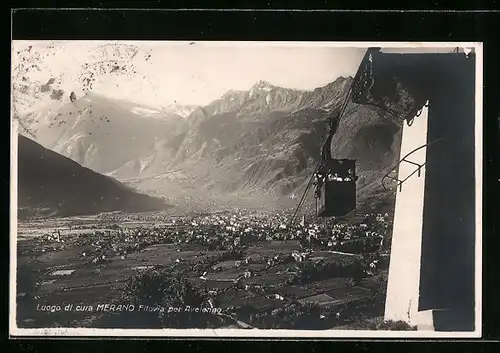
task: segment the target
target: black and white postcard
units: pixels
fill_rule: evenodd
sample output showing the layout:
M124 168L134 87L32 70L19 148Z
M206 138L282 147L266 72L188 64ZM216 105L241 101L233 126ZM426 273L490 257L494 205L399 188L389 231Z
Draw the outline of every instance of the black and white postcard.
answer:
M141 41L12 41L11 142L11 222L10 333L14 336L267 337L421 337L479 337L481 333L482 113L482 45L478 43L240 42Z

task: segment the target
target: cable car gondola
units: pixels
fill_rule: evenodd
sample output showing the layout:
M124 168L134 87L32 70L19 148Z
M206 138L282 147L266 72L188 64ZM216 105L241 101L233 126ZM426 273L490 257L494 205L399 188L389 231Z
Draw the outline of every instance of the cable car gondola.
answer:
M332 127L323 148L319 167L315 173L313 183L315 187L316 213L317 217L338 217L345 216L356 208L356 182L358 178L356 175L356 160L352 159L334 159L331 155L331 143L334 132Z
M339 217L346 216L356 209L356 182L358 178L356 174L356 160L350 159L333 159L331 153L331 142L336 129L333 125L333 118L330 125L330 131L322 150L321 158L318 163L290 220L290 227L292 227L299 210L302 205L311 186L315 186L316 212L316 217ZM380 48L369 48L366 53L351 84L338 114L337 125L342 118L350 99L354 102L360 104L370 104L378 106L383 105L387 91L379 89L381 85L375 78L379 72L385 69L376 65L374 70L373 56L380 52ZM418 107L420 99L411 103L412 108ZM404 117L410 124L410 119Z

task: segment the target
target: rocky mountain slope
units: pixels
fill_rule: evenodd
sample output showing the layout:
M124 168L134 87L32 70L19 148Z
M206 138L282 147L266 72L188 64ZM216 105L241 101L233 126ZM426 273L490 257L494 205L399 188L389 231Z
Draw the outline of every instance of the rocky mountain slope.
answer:
M21 217L41 211L45 213L56 215L71 215L92 214L111 211L125 211L136 212L158 210L163 210L166 206L163 200L140 194L128 187L113 179L90 170L67 158L45 148L33 141L19 134L18 147L18 202L19 216Z
M151 163L143 170L143 174L129 175L134 184L148 191L164 190L166 194L175 192L171 185L188 185L210 191L214 194L229 193L266 195L281 198L301 192L320 155L320 149L327 132L327 124L330 118L336 119L341 105L348 91L352 78L340 78L327 85L308 92L277 87L267 82L260 81L248 91L229 92L207 106L198 108L187 118L190 127L155 151L148 159ZM380 179L399 159L401 121L376 109L350 103L343 118L338 123L337 130L332 141L332 154L337 158L352 158L358 160L359 194L363 200L377 194L381 191Z

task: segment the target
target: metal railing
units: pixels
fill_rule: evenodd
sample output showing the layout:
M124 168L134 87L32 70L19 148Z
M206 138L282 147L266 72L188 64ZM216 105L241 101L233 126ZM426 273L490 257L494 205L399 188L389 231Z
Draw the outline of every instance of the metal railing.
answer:
M408 153L402 158L399 161L382 179L381 183L385 190L390 191L390 189L385 185L388 183L384 182L388 179L393 180L397 182L396 186L401 193L403 183L405 182L415 174L417 173L420 178L422 168L426 165L426 162L422 163L417 163L413 161L406 159L416 152L424 148L425 147L429 147L444 139L444 136L432 142L418 147ZM415 170L403 179L402 180L397 177L391 176L391 172L392 173L397 170L398 175L399 173L399 165L403 162L409 163L417 166L416 170Z

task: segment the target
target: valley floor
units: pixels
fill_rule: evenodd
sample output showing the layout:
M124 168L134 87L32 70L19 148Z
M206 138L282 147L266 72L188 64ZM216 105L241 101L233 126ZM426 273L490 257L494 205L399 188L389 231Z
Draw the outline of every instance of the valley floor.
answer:
M381 215L365 215L353 220L344 220L328 226L312 223L301 223L288 230L286 215L251 214L236 211L183 217L161 214L102 214L96 216L32 220L18 224L17 259L17 325L21 328L65 327L112 328L250 328L323 329L356 327L357 323L378 320L383 316L388 260L388 255L380 252L380 242L388 232L387 223ZM163 285L162 278L175 275L174 283L179 283L178 298L153 297Z

